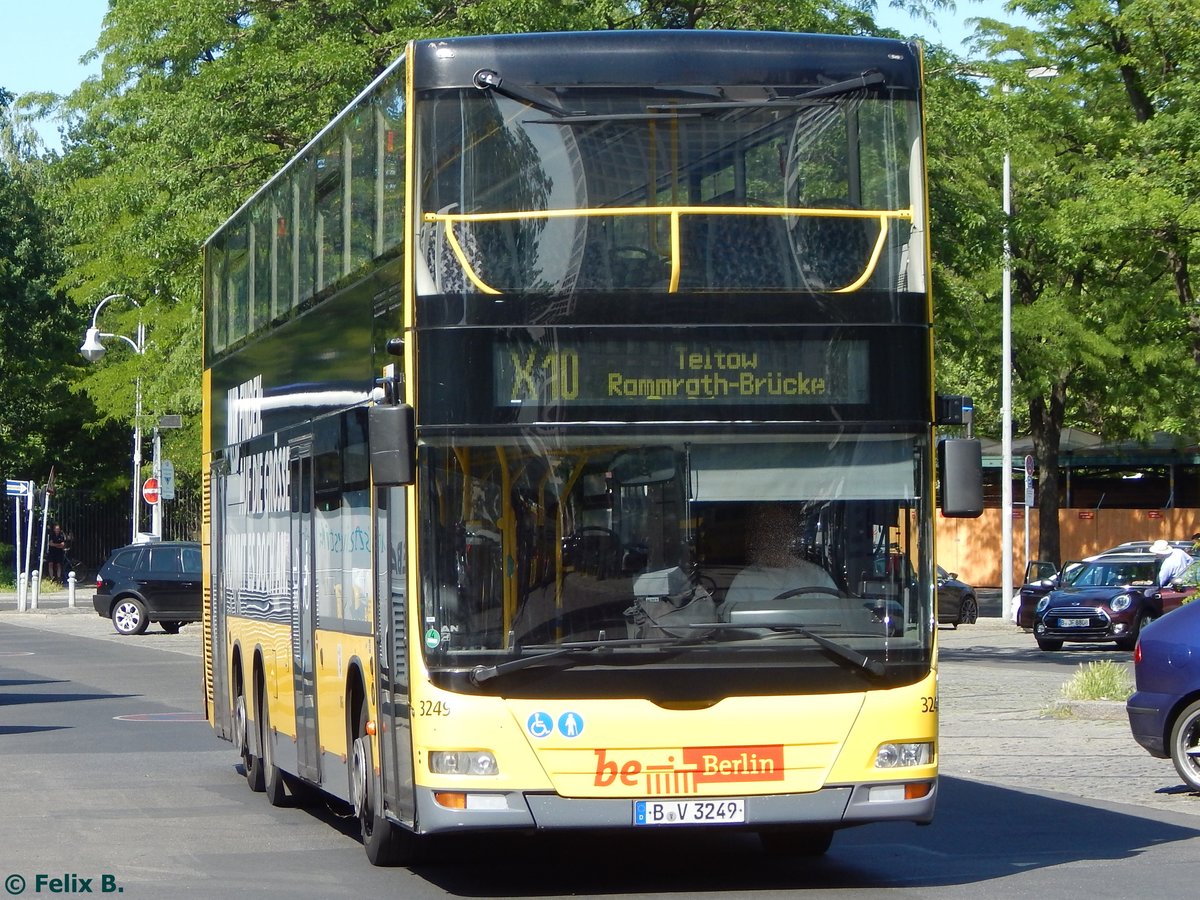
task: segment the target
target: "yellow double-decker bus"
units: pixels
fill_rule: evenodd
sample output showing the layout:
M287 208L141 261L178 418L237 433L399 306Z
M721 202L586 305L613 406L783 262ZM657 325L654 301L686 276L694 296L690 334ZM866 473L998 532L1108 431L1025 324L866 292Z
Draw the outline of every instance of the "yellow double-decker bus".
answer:
M314 787L353 806L371 862L402 865L418 859L427 835L450 831L713 828L754 830L772 851L823 853L837 828L886 820L928 822L938 794L934 516L979 514L978 442L937 439L936 425L962 422L934 393L920 57L915 45L891 40L792 34L622 31L417 40L205 243L205 674L208 720L240 753L249 785L275 803Z

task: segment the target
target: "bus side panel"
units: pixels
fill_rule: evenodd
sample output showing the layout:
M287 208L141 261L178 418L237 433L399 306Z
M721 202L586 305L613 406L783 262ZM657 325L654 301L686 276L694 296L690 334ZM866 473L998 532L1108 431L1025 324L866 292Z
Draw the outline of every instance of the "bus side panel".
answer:
M317 730L320 739L321 785L324 790L344 800L349 800L349 784L347 760L349 755L350 731L357 723L350 723L349 695L356 688L352 681L361 677L366 697L374 696L375 682L371 664L374 654L373 636L318 630L315 635L315 667Z
M220 544L210 539L214 528L214 512L221 509L221 481L215 473L206 473L202 480L202 623L206 716L218 736L227 740L233 740L233 727L231 709L225 698L229 696L228 659L225 649L226 624L223 604L214 601L218 594L217 583Z
M246 693L248 723L253 734L261 717L258 697L253 693L256 679L261 676L272 731L287 740L277 740L275 762L283 770L293 774L298 771L296 759L296 722L292 683L290 645L291 629L286 625L240 616L227 616L225 653L229 661L226 669L229 692L217 702L232 711L234 705L237 681L235 666L240 659L244 689ZM261 752L255 736L251 742L258 756Z

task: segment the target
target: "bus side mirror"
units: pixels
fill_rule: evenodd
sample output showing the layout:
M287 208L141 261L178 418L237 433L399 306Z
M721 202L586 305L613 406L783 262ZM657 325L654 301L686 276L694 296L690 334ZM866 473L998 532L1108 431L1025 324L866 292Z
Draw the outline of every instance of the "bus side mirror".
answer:
M941 477L941 509L944 517L969 518L979 517L983 510L982 467L981 441L974 439L945 439L938 444L938 458Z
M415 479L415 423L413 407L403 404L393 405L376 405L369 408L368 421L371 463L373 482L376 487L388 487L412 484Z

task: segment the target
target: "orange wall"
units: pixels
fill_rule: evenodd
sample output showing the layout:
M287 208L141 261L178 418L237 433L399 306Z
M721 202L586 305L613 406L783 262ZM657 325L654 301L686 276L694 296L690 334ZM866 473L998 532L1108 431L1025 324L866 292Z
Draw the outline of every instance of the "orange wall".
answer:
M1059 511L1061 562L1090 555L1125 541L1165 539L1177 540L1188 539L1200 529L1200 509L1143 510L1127 509L1095 510L1065 509ZM937 563L974 586L995 587L1001 585L1001 509L987 509L979 519L948 519L939 517L936 523ZM1020 585L1025 567L1025 519L1014 514L1013 525L1013 584ZM1033 509L1030 521L1030 557L1036 559L1038 534L1037 511ZM1025 513L1021 507L1013 513Z

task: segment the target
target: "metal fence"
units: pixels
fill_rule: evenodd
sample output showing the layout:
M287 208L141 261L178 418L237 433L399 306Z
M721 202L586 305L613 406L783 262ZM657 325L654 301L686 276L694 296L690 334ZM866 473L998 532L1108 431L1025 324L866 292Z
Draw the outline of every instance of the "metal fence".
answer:
M55 524L61 525L69 540L68 558L74 563L79 579L91 578L113 549L129 544L131 536L131 499L127 496L98 499L91 491L71 489L56 491L50 502L47 531ZM200 491L178 491L175 500L163 501L163 540L199 540L201 501ZM14 571L15 534L16 516L11 500L4 514L0 518L0 571L11 576ZM42 529L42 502L35 502L31 559L39 560ZM150 509L143 503L141 530L150 531ZM20 537L23 556L27 523L22 509L22 533Z

